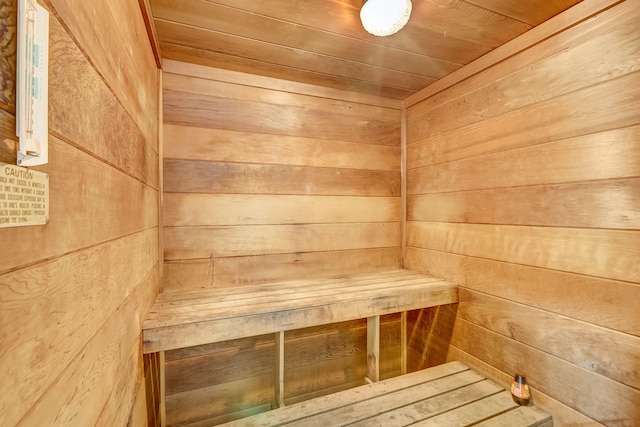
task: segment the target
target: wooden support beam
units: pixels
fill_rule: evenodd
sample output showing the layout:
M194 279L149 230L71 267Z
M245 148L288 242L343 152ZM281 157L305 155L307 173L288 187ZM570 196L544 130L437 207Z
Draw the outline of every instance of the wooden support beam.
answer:
M407 373L407 315L407 311L403 311L401 314L401 320L400 324L401 332L401 344L400 342L401 350L401 374L403 375Z
M285 342L284 331L280 331L275 334L276 363L276 372L275 393L276 403L277 407L285 407L284 400L284 344Z
M367 317L367 377L374 382L379 382L380 348L380 316Z
M165 351L159 351L159 370L160 392L160 403L159 407L160 417L160 423L161 427L166 427L166 406L165 369Z

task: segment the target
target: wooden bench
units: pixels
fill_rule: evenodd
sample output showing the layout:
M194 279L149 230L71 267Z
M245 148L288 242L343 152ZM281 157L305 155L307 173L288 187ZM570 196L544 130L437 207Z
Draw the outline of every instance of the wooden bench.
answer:
M317 398L224 424L228 427L246 427L298 425L307 427L370 426L396 427L403 426L441 426L454 427L471 425L486 427L553 427L551 416L533 406L521 407L514 403L509 392L498 385L486 379L459 362L452 362L424 370Z
M149 353L241 338L363 318L458 302L457 285L407 270L392 270L375 273L355 275L339 278L289 281L236 287L193 291L160 293L143 326L144 352Z
M400 312L402 328L401 341L401 371L406 373L406 311L458 302L458 290L455 284L407 270L396 269L387 271L324 279L300 280L225 288L160 293L143 325L143 350L145 354L160 352L161 403L163 401L164 351L267 334L275 334L276 350L276 391L276 404L282 407L284 400L284 331L367 318L367 378L374 382L379 380L379 365L380 315Z

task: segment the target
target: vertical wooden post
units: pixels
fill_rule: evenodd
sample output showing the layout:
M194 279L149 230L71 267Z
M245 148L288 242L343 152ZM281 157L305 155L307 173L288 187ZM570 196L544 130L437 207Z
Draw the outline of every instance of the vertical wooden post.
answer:
M284 336L284 331L280 331L275 334L276 363L276 376L275 393L276 403L278 407L285 407L284 400L284 345L285 341Z
M159 407L160 417L160 423L161 427L166 427L166 402L165 371L165 352L160 350L159 355L159 370L160 392L160 403Z
M405 260L406 256L406 243L407 215L407 172L406 168L407 148L407 109L403 107L401 115L401 166L400 164L401 170L401 245L402 267L406 269L406 264Z
M164 176L163 167L164 163L163 158L164 154L163 129L163 73L161 67L158 70L158 92L157 96L158 126L157 132L158 144L158 215L158 257L161 275L164 275L164 239L163 214L164 210L163 206L164 202ZM160 291L165 287L162 279L160 285Z
M407 344L408 346L407 339L407 312L403 311L401 314L401 320L400 324L401 332L401 344L400 342L401 350L401 374L403 375L407 373L407 349L408 351Z
M367 317L367 375L368 379L374 382L379 381L380 348L380 316Z

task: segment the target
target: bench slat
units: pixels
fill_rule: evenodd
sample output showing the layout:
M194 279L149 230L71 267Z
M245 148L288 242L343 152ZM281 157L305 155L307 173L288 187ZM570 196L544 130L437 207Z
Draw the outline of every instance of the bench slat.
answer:
M354 424L346 423L337 423L337 425L346 425L363 427L377 425L388 427L399 427L412 425L417 421L423 420L458 408L463 405L467 405L484 398L489 397L505 390L497 385L487 380L482 380L458 388L457 385L452 385L453 390L435 396L424 394L422 389L416 388L414 396L418 395L419 400L411 402L411 395L404 397L406 401L389 402L389 409L377 410L375 406L368 408L369 412L361 415L362 420ZM308 424L305 419L305 425L321 425L321 422ZM483 379L476 374L475 380ZM397 397L390 396L394 401ZM380 401L387 396L381 396ZM472 374L469 370L466 374ZM332 414L331 420L335 419ZM441 424L445 425L455 425L453 424ZM402 406L406 403L410 405Z
M280 425L284 423L323 413L372 399L383 394L392 393L413 387L417 384L427 383L458 374L470 371L468 367L459 362L452 362L427 369L393 378L316 398L308 401L301 402L291 406L287 406L252 417L236 420L223 425L227 427L262 427Z
M535 407L519 407L513 410L497 416L476 425L475 427L552 427L553 423L550 415L542 411Z
M346 426L356 426L369 427L373 426L396 427L412 425L421 426L457 426L477 425L487 427L551 427L551 416L534 407L521 407L514 403L509 392L459 362L451 362L439 366L329 395L224 424L229 427L303 426L307 427Z
M164 317L168 318L174 314L184 311L190 311L195 308L199 310L207 310L218 307L223 308L227 307L242 306L246 304L262 304L271 302L286 301L306 300L340 294L357 294L364 291L387 290L396 287L400 288L410 285L436 283L448 283L438 279L422 277L406 277L408 278L380 279L371 279L354 283L346 283L338 282L329 284L323 283L313 286L309 285L303 288L296 288L289 286L284 286L266 291L254 292L249 288L245 293L230 295L220 292L209 292L196 299L165 301L156 302L150 312L147 322L153 322L156 317Z
M467 426L485 420L489 418L518 407L513 401L509 392L503 391L475 402L461 406L456 409L414 424L415 426L426 427L457 426Z
M230 301L208 302L204 304L189 304L182 306L163 306L152 309L145 323L145 329L162 326L176 325L182 323L237 316L247 313L255 314L272 312L294 308L299 308L331 304L339 298L343 301L364 299L397 294L412 293L427 288L434 290L451 288L452 284L442 281L430 281L416 279L400 282L394 285L376 284L372 287L364 286L357 289L351 289L335 288L327 290L304 292L296 292L292 291L287 294L273 296L268 294L240 300Z

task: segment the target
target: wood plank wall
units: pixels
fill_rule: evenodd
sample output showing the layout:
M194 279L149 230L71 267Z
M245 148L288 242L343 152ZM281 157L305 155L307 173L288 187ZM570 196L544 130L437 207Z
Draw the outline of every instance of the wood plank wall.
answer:
M164 201L165 291L237 285L274 280L334 276L401 266L400 102L176 62L164 61ZM270 408L274 400L275 337L269 336L167 352L167 420L169 425L200 421L215 422ZM366 329L362 322L349 322L343 325L287 333L285 340L285 398L289 402L361 383L366 373ZM399 334L396 340L386 341L390 351L399 350ZM398 331L399 319L384 323L395 326ZM387 371L399 370L399 366L384 366ZM212 394L216 396L216 405L209 404ZM203 378L202 371L215 373Z
M554 413L554 426L596 425L633 426L640 418L640 147L640 1L585 1L441 83L407 102L407 186L408 192L407 267L461 283L459 308L448 358L468 362L507 385L516 372L526 375L534 390L534 401Z
M401 225L400 172L400 106L398 102L171 61L165 61L164 88L164 185L165 289L186 289L321 276L325 277L400 266Z
M3 375L0 385L0 426L65 425L147 425L140 333L141 323L160 286L158 207L158 73L138 3L122 0L103 2L48 0L44 3L50 11L49 129L49 164L33 168L50 175L50 221L49 225L0 229L0 369ZM0 90L0 161L15 164L15 56L16 0L0 0Z

